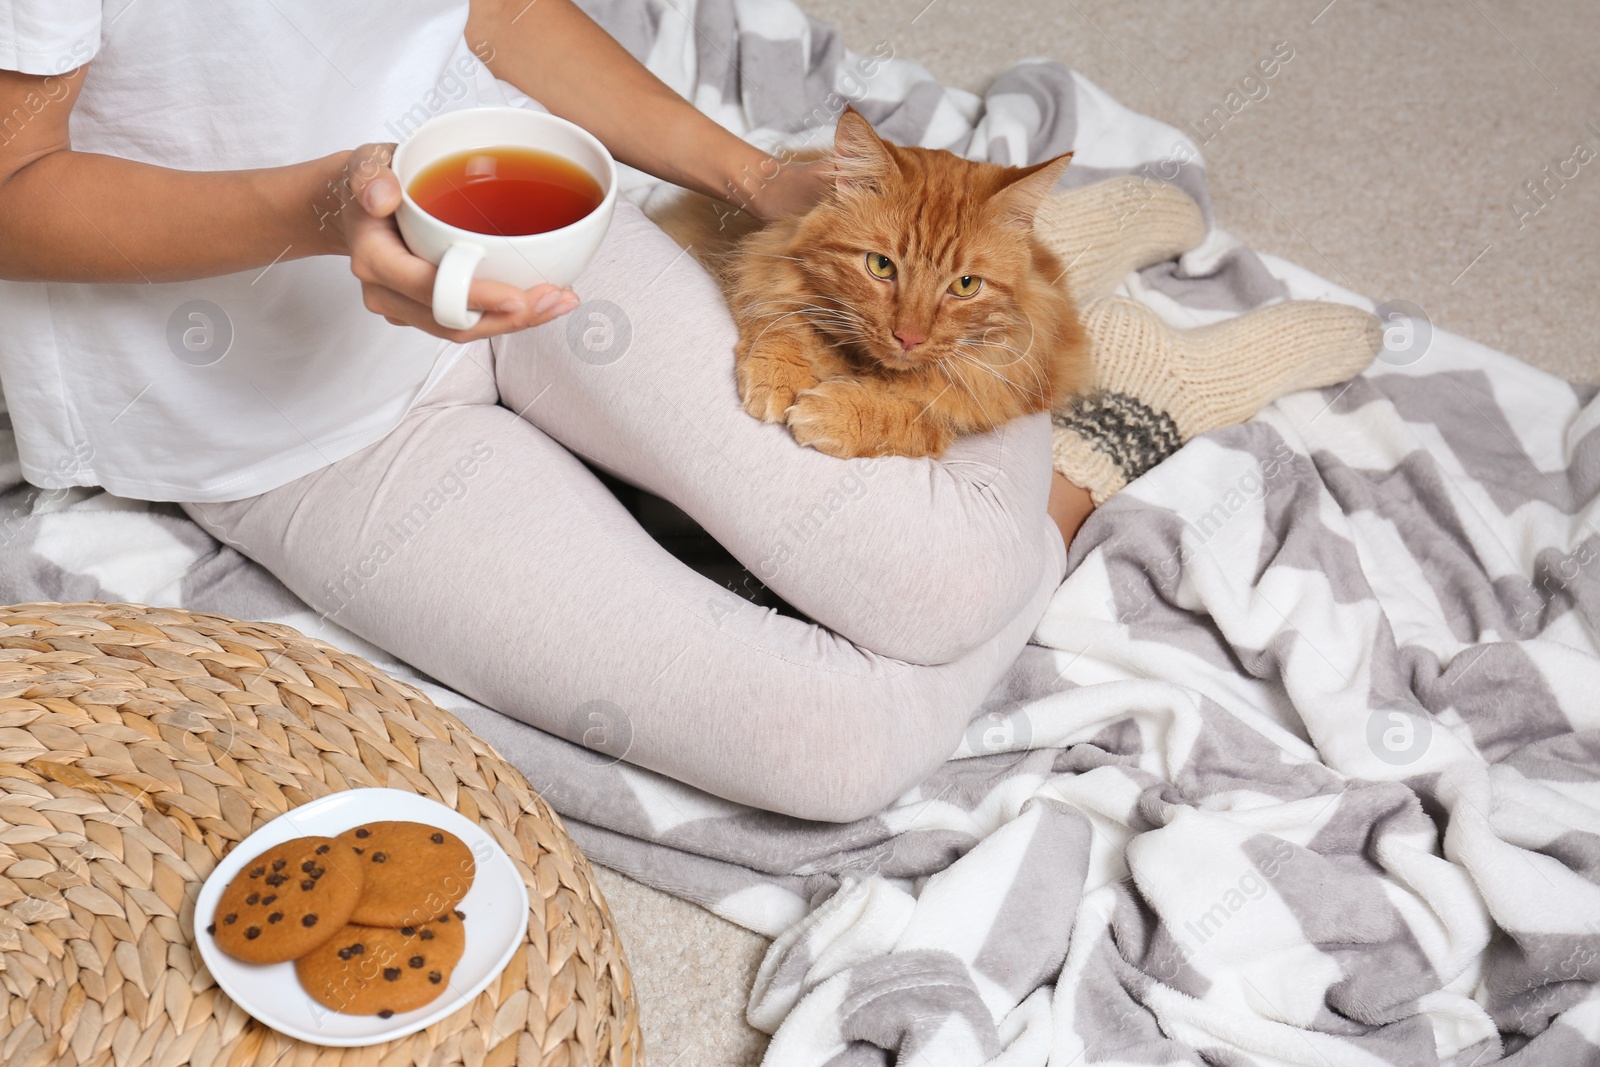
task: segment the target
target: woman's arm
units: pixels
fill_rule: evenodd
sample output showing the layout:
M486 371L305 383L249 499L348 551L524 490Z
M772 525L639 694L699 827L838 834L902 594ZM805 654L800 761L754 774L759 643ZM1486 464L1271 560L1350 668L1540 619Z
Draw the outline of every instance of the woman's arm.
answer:
M388 167L389 147L376 145L284 167L226 172L187 172L71 149L67 119L81 90L85 68L48 78L0 70L0 177L0 278L31 281L153 282L217 276L314 255L348 255L370 311L460 342L529 327L570 310L577 298L546 285L523 291L496 282L474 281L468 304L487 313L472 331L445 331L434 322L429 307L434 267L407 252L391 217L399 201L399 185ZM808 207L821 195L828 179L825 165L778 162L723 129L668 89L568 0L472 0L468 39L491 44L491 69L555 111L594 131L623 162L748 209L763 219Z
M0 70L0 114L12 118L0 131L0 278L95 282L156 282L217 275L265 265L287 251L286 259L328 251L330 233L320 229L310 202L315 192L342 174L343 162L335 157L271 169L227 172L184 172L71 149L67 124L88 67L47 78Z
M706 116L651 73L570 0L472 0L466 38L494 74L540 102L553 113L588 129L622 162L673 183L751 210L762 219L807 208L820 196L830 177L823 164L784 163L750 145Z
M161 282L210 277L324 253L349 256L369 310L451 340L464 341L526 328L564 313L576 304L575 296L544 284L525 291L493 281L474 281L468 304L487 313L471 331L447 331L434 322L429 306L435 267L407 251L391 218L400 190L387 166L390 148L376 144L285 167L221 172L182 171L71 149L67 123L88 67L67 74L45 77L0 71L0 145L0 279L79 282Z

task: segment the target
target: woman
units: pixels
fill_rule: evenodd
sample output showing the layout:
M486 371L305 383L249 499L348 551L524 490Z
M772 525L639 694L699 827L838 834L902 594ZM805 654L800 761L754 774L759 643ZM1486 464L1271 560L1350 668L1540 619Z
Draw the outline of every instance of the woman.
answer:
M286 0L267 5L100 4L98 0L6 0L13 38L0 47L0 370L28 480L42 486L99 485L124 496L174 502L341 624L494 709L740 802L811 819L850 820L878 810L950 756L974 710L1026 641L1065 571L1067 545L1091 507L1088 495L1051 472L1050 422L1041 414L959 442L940 460L837 461L742 412L731 373L735 331L714 282L631 204L620 201L607 241L572 291L475 281L469 302L486 313L471 331L442 330L428 309L434 267L407 252L391 219L400 195L384 141L443 109L517 102L550 110L591 130L622 162L769 217L809 208L831 180L821 165L782 165L708 120L645 70L568 0L418 0L359 9ZM756 606L680 564L645 533L583 461L675 502L813 624Z

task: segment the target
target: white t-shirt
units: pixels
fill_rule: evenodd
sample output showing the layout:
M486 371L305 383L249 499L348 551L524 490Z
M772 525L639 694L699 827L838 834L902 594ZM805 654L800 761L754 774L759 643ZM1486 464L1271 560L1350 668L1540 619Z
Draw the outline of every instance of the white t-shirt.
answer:
M347 456L391 431L417 397L463 350L415 329L394 326L367 310L345 257L321 256L280 262L237 274L177 283L95 284L0 282L0 377L27 480L40 486L100 485L117 494L146 500L221 501L257 495ZM299 162L374 141L398 141L432 114L464 107L507 103L544 109L491 74L464 41L467 0L203 2L168 0L0 0L0 68L50 76L91 63L69 123L73 148L185 170L262 168ZM53 78L18 112L0 116L0 141L59 99L66 87Z

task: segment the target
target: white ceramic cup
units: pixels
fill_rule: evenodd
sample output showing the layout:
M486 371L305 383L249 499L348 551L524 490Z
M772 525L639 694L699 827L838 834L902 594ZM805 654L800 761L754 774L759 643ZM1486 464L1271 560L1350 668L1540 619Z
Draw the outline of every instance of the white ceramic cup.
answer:
M447 112L426 122L395 150L392 166L403 191L396 218L404 241L414 254L439 266L431 298L435 321L449 329L466 330L477 324L482 312L467 307L468 290L474 277L504 282L525 290L541 283L569 286L593 258L609 226L618 193L615 161L598 139L577 125L553 115L515 107L489 107ZM574 223L548 232L518 236L485 234L452 226L428 214L413 201L408 188L426 166L454 153L496 147L531 148L553 153L581 166L598 181L604 195L598 207Z

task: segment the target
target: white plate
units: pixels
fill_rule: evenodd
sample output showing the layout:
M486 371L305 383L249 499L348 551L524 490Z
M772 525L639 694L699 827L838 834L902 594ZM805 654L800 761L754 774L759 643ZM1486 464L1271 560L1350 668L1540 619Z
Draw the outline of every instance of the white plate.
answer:
M488 834L453 810L418 794L383 788L346 790L302 805L262 826L228 853L201 887L195 909L195 940L205 964L224 992L255 1019L286 1035L323 1046L352 1047L372 1045L414 1033L460 1009L497 977L526 936L529 908L526 887L509 857ZM220 950L204 929L211 923L219 897L236 873L251 859L275 845L302 836L334 836L365 822L404 820L425 823L453 833L471 850L475 863L474 884L458 908L464 912L465 951L442 995L426 1006L387 1018L336 1013L312 1000L298 982L292 962L262 966L238 961Z

